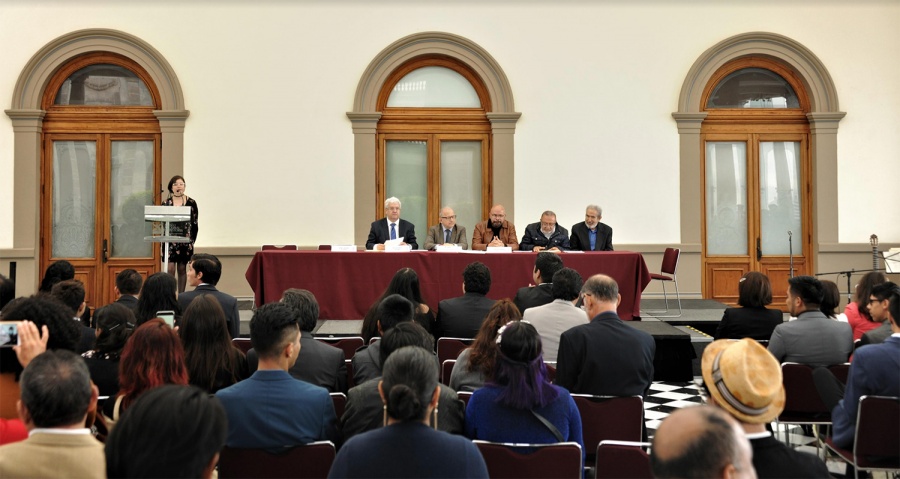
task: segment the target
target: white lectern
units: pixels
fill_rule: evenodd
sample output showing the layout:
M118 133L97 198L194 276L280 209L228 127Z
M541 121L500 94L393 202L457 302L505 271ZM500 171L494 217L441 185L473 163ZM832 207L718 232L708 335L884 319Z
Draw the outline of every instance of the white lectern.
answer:
M156 235L145 237L145 241L164 243L164 257L162 266L163 270L167 267L170 243L186 243L191 241L191 238L185 236L172 234L170 230L171 223L176 223L189 222L191 218L191 208L188 206L164 206L146 205L144 211L145 221L164 223L164 231L163 235ZM178 231L187 234L188 229L184 228Z

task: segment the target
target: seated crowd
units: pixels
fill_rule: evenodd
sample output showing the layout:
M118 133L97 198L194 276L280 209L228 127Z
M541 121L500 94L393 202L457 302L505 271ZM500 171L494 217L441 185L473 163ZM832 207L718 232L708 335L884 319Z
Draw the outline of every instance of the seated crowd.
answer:
M250 351L246 355L232 343L239 330L233 325L230 300L215 288L222 265L213 255L196 255L189 278L199 292L187 301L177 295L175 279L165 273L152 274L141 286L140 275L128 269L117 277L118 301L100 308L84 323L84 287L77 280L62 277L36 296L13 299L0 276L1 320L18 322L18 345L0 351L4 390L17 390L16 419L0 419L0 477L213 477L223 449L259 448L274 454L313 441L332 441L338 450L329 477L488 477L488 468L473 440L523 444L577 443L589 455L597 445L584 443L582 417L571 394L647 397L653 379L656 344L651 335L627 325L615 312L621 299L615 280L599 273L585 280L550 251L535 257L534 285L521 289L514 299L489 300L490 270L477 261L463 270L462 296L442 301L434 312L421 296L416 271L400 269L363 321L361 333L366 341L347 362L343 351L314 338L320 308L312 292L287 289L280 302L261 305L250 319ZM704 350L701 362L703 406L679 409L663 421L652 440L651 465L656 477L827 477L829 472L820 458L793 450L775 439L767 427L786 405L780 362L789 361L811 365L823 401L833 409L833 442L842 447L852 446L858 399L863 395L900 395L900 288L890 282L867 280L846 319L876 322L859 335L869 343L854 350L854 325L839 320L830 286L812 277L794 277L788 281L786 307L795 320L783 322L781 312L770 308L773 288L765 275L749 272L739 283L739 308L727 308L714 342ZM450 336L470 340L441 385L435 339ZM566 229L544 232L547 215L526 230L534 244L571 245L555 238ZM846 361L854 354L846 386L825 367ZM346 405L338 415L331 393L346 393ZM175 312L172 325L155 314L163 309ZM476 226L476 241L492 224ZM591 247L601 241L586 231ZM466 404L456 391L472 393ZM202 277L213 283L201 291ZM890 333L880 337L872 334L884 328Z

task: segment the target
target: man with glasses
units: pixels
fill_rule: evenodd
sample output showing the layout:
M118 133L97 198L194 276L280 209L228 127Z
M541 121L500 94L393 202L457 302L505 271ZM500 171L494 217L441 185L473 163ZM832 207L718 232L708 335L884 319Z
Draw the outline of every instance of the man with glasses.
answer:
M472 245L472 250L486 250L487 246L496 247L503 247L508 246L514 251L520 249L514 224L506 220L505 208L499 204L491 207L489 219L476 225L473 236Z
M890 296L895 292L900 291L900 287L891 282L887 282L875 286L869 298L867 307L873 322L882 323L880 327L868 331L862 335L859 346L870 344L879 344L884 342L893 332L891 326L891 315L889 307L890 301Z
M570 241L570 247L573 250L590 251L613 251L612 238L612 228L605 224L600 222L602 215L602 209L596 205L588 205L586 209L585 218L584 222L573 225Z
M544 251L557 252L570 249L568 230L558 225L556 218L556 214L549 210L542 213L540 222L529 224L526 228L525 232L520 243L520 249L524 251L530 251L537 252Z
M433 250L438 245L450 246L453 245L458 246L465 250L468 249L468 241L466 235L466 230L464 226L460 226L456 224L457 217L453 209L448 206L444 206L440 212L440 223L429 228L425 244L425 250Z

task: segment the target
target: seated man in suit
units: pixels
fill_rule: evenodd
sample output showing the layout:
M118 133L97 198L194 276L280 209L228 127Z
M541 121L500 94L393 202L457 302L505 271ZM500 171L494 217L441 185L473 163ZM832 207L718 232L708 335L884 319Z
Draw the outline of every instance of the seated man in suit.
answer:
M454 245L459 246L463 249L468 249L468 241L466 237L466 230L464 226L458 226L456 223L456 215L452 208L448 207L443 207L440 212L440 224L432 226L429 230L425 245L425 250L433 250L438 245Z
M473 262L466 266L463 272L463 296L444 300L439 303L434 335L436 338L445 337L474 338L477 334L485 317L496 301L485 297L491 286L491 274L487 266L480 262Z
M392 294L381 301L376 311L377 329L381 337L399 323L414 320L414 308L411 302L399 294ZM381 340L358 348L352 359L353 375L355 384L361 384L367 380L381 376L382 364L380 352Z
M85 428L88 411L95 410L99 391L91 383L89 371L83 360L69 350L45 351L30 361L20 378L21 398L17 407L19 416L30 433L27 439L0 447L0 477L88 477L101 478L106 477L105 446L91 435L90 429Z
M562 268L553 275L551 289L553 301L543 305L530 308L523 312L522 320L530 322L539 333L543 347L543 357L545 361L557 361L557 356L560 337L562 333L576 326L587 324L588 320L586 313L576 306L583 284L583 280L578 272L569 268Z
M617 283L609 276L598 274L588 279L582 287L583 304L588 317L592 318L589 323L572 328L562 333L558 351L556 384L578 394L621 396L641 395L645 397L654 376L655 341L651 335L628 325L617 316L616 309L621 300Z
M552 291L552 279L554 274L563 268L563 263L561 258L557 254L548 252L542 252L537 255L534 268L532 274L533 279L536 285L533 284L519 289L516 294L514 302L521 312L524 314L525 310L532 307L539 306L552 302L554 299Z
M215 255L200 253L194 255L187 267L187 282L191 286L196 288L192 291L186 291L178 295L178 301L180 309L184 312L193 299L201 295L211 294L219 301L225 313L232 339L240 336L240 318L238 308L237 299L229 294L219 291L216 287L222 272L222 264Z
M124 269L116 277L115 293L118 297L115 301L134 311L137 304L140 291L143 283L143 279L139 273L133 269Z
M517 236L514 224L506 220L505 208L499 204L492 207L490 211L490 218L483 222L477 223L473 234L472 247L473 250L486 250L487 246L496 247L501 247L508 246L514 251L519 249Z
M75 279L61 281L54 284L51 290L50 295L61 302L71 310L73 321L79 325L82 335L76 352L80 354L85 352L93 348L96 337L96 330L87 325L82 322L87 305L85 301L86 292L82 282Z
M846 362L853 349L852 329L848 323L840 322L828 318L819 308L824 296L824 288L819 280L810 276L798 276L789 279L786 302L790 315L798 318L794 321L779 324L773 331L768 348L779 362L794 362L814 366L826 366Z
M588 205L586 209L585 218L584 222L573 225L570 241L570 247L573 250L590 251L613 251L612 238L612 228L605 224L600 222L602 215L602 209L596 205Z
M413 250L418 249L418 247L413 224L400 218L401 204L400 200L394 196L386 200L384 204L385 219L372 222L366 245L366 250L384 250L384 243L389 240L393 240L403 238L401 245L410 245Z
M343 350L317 340L312 333L317 323L319 315L319 306L314 295L307 290L292 288L285 291L281 299L281 303L288 305L299 315L299 322L301 333L301 348L298 359L288 372L295 378L324 388L331 392L347 392L347 372ZM249 349L247 357L251 373L258 368L258 358L255 349Z
M890 318L892 317L889 306L890 302L890 297L898 287L895 283L887 282L875 286L868 300L867 308L871 317L874 322L883 323L880 327L868 331L863 334L859 342L859 346L870 344L878 344L882 343L893 334Z
M570 249L570 245L568 231L557 223L556 214L549 210L542 213L540 222L529 224L526 228L525 232L519 245L520 250L537 252L544 251L553 251L557 252Z
M378 385L382 378L380 372L378 377L366 381L350 389L344 414L341 419L343 437L345 441L354 435L384 426L383 401L379 393ZM417 323L411 321L398 324L385 334L378 343L381 365L395 351L406 346L419 346L431 352L434 348L432 338L424 328ZM432 423L433 419L429 418L430 424L443 431L454 434L462 434L465 413L463 403L459 400L455 391L445 385L441 385L439 404L436 426Z
M219 391L215 394L225 408L228 418L228 437L226 445L232 447L278 450L287 446L299 445L320 440L336 440L336 417L332 401L326 389L293 378L288 371L296 362L300 352L300 331L296 312L288 304L270 303L258 308L250 322L251 340L258 356L258 369L251 377Z

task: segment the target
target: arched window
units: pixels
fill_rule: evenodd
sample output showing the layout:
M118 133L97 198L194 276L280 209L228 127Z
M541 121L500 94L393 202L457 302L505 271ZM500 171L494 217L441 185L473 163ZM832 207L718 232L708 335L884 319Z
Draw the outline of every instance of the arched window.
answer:
M727 108L800 108L799 100L792 86L782 77L773 71L762 68L749 67L740 69L729 74L718 83L710 94L706 105L706 109Z

